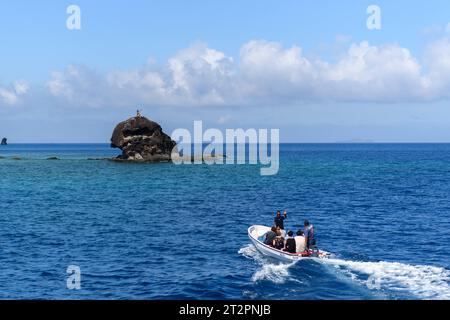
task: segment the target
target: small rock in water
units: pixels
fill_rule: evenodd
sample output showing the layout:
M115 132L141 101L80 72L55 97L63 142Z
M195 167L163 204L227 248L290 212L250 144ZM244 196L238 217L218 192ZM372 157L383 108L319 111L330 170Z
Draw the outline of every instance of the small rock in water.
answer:
M111 140L111 147L122 149L122 154L113 160L120 161L143 162L164 162L171 161L171 154L172 150L176 144L168 135L163 132L159 124L144 117L138 112L137 116L124 121L118 124L114 130Z
M2 139L0 144L3 145L7 145L7 138L4 138Z
M47 160L59 160L59 158L57 157L51 157L47 158Z

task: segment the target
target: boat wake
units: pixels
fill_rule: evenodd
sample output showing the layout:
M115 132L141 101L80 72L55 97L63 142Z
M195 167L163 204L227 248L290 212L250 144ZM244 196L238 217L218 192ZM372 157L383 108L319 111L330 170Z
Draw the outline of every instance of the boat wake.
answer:
M251 259L257 262L261 267L261 268L254 273L252 277L252 282L258 282L266 280L274 283L279 284L285 283L287 279L291 280L290 277L289 268L295 265L295 262L289 263L275 263L270 261L261 254L256 249L253 245L249 245L240 249L238 253L242 255L247 258ZM297 282L302 282L295 279L291 279Z
M395 262L388 262L384 261L374 262L370 262L346 260L334 258L326 259L312 259L324 266L333 273L338 273L337 277L344 275L346 279L363 286L378 293L399 298L411 298L411 295L419 299L450 299L450 271L444 268L424 265L412 265ZM292 277L289 271L297 262L289 263L275 263L268 259L256 250L252 244L239 249L239 253L245 257L255 261L262 267L254 273L252 277L252 282L265 281L270 281L279 284L285 283L287 281L293 281L302 282Z
M366 286L372 290L385 291L393 293L401 296L402 294L411 295L411 294L420 299L450 299L450 271L446 269L439 267L423 265L412 265L395 262L385 262L387 261L371 262L356 261L337 259L323 259L318 262L332 267L348 276L354 281Z

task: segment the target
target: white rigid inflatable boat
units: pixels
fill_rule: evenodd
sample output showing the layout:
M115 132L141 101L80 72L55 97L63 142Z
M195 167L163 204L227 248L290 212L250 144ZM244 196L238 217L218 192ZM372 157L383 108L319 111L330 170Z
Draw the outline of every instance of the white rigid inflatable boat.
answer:
M290 253L276 249L268 245L263 242L262 237L272 228L265 226L255 225L248 228L248 235L253 244L256 248L261 254L287 262L291 262L300 260L304 259L317 258L322 259L330 257L330 253L324 251L318 250L311 250L299 253Z

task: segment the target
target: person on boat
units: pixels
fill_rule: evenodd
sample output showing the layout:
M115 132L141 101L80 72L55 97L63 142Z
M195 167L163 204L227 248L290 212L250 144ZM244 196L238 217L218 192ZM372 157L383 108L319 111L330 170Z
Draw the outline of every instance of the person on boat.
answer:
M296 251L296 242L293 236L294 234L292 231L288 231L288 238L286 239L284 251L291 253L295 253Z
M286 234L285 230L282 230L279 226L277 227L276 228L276 232L277 236L283 237L283 239L286 235Z
M296 252L299 253L304 252L306 249L306 243L304 235L304 233L302 230L298 230L294 239L295 239L296 247Z
M287 217L287 213L285 209L283 216L282 214L281 216L281 212L278 210L274 219L275 226L281 228L279 229L284 230L284 221Z
M277 230L275 226L272 226L271 230L266 233L265 239L264 243L267 245L273 246L273 242L275 238L277 235Z
M279 236L278 236L274 239L273 244L273 246L274 248L279 250L283 250L285 246L285 242L283 237Z
M307 220L305 220L304 223L304 229L305 245L308 250L313 248L314 246L315 248L316 242L314 232L314 226Z

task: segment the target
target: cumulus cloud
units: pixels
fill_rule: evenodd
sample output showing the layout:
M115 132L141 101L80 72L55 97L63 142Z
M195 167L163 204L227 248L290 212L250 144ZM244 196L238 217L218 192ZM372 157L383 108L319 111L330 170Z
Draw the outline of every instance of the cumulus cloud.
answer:
M260 40L252 40L241 47L238 60L200 42L182 50L168 60L165 65L159 66L153 63L130 70L117 70L102 74L83 66L69 66L66 70L54 72L46 87L52 95L73 104L91 106L116 106L143 103L153 105L183 106L246 105L293 103L313 101L357 102L378 102L383 103L438 100L449 98L450 76L450 41L446 38L429 45L421 62L408 49L395 44L374 46L365 41L351 44L346 52L336 60L332 62L306 56L301 47L295 46L286 49L279 43Z
M335 64L331 65L326 63L322 64L320 80L327 88L326 93L331 99L341 101L362 101L389 102L421 99L424 94L425 79L421 71L421 66L408 50L397 45L388 45L380 47L371 46L366 42L361 42L350 47L346 55Z
M7 105L11 106L16 104L20 101L20 97L28 93L29 89L29 86L27 82L23 80L20 80L16 81L8 87L6 87L0 86L0 105Z
M426 78L427 92L430 98L435 99L446 99L450 98L450 39L444 38L428 45L425 53L424 64L427 69Z
M240 60L239 79L242 83L241 87L243 96L248 99L283 101L300 100L311 98L314 93L318 80L318 70L314 62L309 60L303 56L301 48L296 46L288 49L283 49L281 45L273 42L259 41L251 41L242 47L240 54Z
M64 71L54 72L46 85L51 94L72 103L92 106L115 105L130 105L130 103L146 103L162 105L208 105L225 104L230 96L230 91L234 84L232 79L233 59L218 51L209 48L203 44L196 44L181 51L169 60L166 66L162 67L155 66L151 63L136 69L112 71L102 75L85 66L70 66Z

